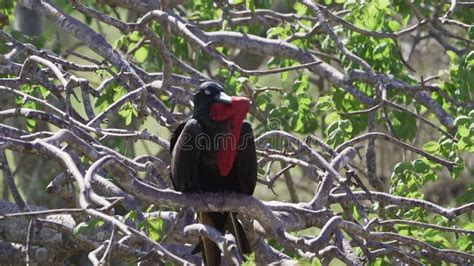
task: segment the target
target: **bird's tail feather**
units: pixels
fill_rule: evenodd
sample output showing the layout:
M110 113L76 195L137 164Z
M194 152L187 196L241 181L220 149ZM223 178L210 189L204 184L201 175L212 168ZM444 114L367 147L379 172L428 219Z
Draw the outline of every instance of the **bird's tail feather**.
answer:
M240 254L250 254L250 244L243 228L239 221L238 221L235 213L227 212L198 212L198 218L200 223L211 226L215 228L224 234L227 231L231 233L235 237ZM221 252L218 246L212 241L206 238L201 238L199 243L192 252L197 253L201 251L205 264L210 266L213 265L220 265L221 257Z
M244 254L250 254L251 250L249 241L241 224L238 220L236 216L236 213L228 212L230 213L227 213L225 228L224 229L228 231L232 234L233 234L236 240L239 251L241 256Z

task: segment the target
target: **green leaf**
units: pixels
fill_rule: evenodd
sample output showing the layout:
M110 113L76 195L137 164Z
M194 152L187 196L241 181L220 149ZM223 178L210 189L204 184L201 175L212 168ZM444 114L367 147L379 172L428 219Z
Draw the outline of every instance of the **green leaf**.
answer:
M265 111L267 106L267 103L271 102L271 99L266 95L262 95L262 94L257 97L257 104L258 108L262 111Z
M47 40L45 36L36 36L32 37L28 37L27 43L28 42L34 45L35 47L40 49L44 47L44 43L45 44Z
M101 227L105 225L105 221L101 220L98 220L96 224L96 227Z
M164 224L163 219L162 219L158 217L154 218L147 218L147 222L148 234L151 239L155 241L158 241L161 237L163 232Z
M297 98L298 104L298 111L303 113L304 112L308 111L311 107L312 100L307 94L301 93L302 94L298 94L296 98Z
M474 242L474 237L466 235L462 236L460 236L460 237L456 239L455 246L459 249L466 252L473 252Z
M391 261L385 256L380 256L382 257L377 257L373 263L372 265L377 266L389 266L393 265Z
M340 120L334 122L330 124L326 131L328 138L327 140L329 144L335 147L341 144L348 139L349 139L350 135L349 133L352 132L352 125L350 121L348 120Z
M122 46L128 47L128 42L129 44L128 37L127 35L122 35L114 44L114 49L118 49L122 48Z
M245 260L242 264L242 266L256 266L255 259L255 252L250 253L252 254L246 255L245 253L244 257L245 255Z
M149 54L148 48L141 46L143 47L141 47L135 51L134 55L137 61L137 62L142 63L148 58L148 54Z
M257 76L249 76L249 79L252 84L256 84L258 81L259 77Z
M123 88L119 86L117 82L113 82L103 93L102 92L98 99L95 103L95 107L96 107L101 111L105 110L108 106L119 99L124 95L126 94L126 90Z
M149 205L149 206L146 211L146 213L149 213L153 211L153 210L156 206L153 204Z
M77 235L79 234L83 234L88 231L90 227L88 223L84 222L79 223L75 228L74 227L73 234Z
M418 159L414 161L413 165L413 169L418 173L427 173L430 168L428 164L422 159Z
M50 94L51 93L50 90L49 90L42 86L36 86L33 88L38 88L38 90L43 99L46 99Z
M135 222L139 219L137 219L138 215L138 212L136 210L132 210L134 211L131 211L124 216L125 221L126 220L129 219Z
M124 109L119 112L119 113L124 119L125 117L125 123L126 125L130 125L132 120L132 113L131 109Z
M295 81L292 87L292 91L297 94L303 93L304 92L308 89L309 85L309 77L306 75L302 75L301 79Z
M474 110L473 110L469 112L468 116L473 119L474 122Z
M237 82L242 84L247 82L250 80L246 77L240 77L236 79Z
M14 30L10 32L11 35L14 39L22 41L20 40L23 40L23 36L19 31L15 30Z
M307 6L304 5L298 2L294 2L296 3L293 5L294 10L295 10L297 15L300 16L305 15L305 14L307 11Z
M318 99L316 106L317 109L321 111L326 111L331 110L335 108L335 105L333 101L331 96L323 96Z
M137 31L133 31L135 32L130 33L128 37L129 37L130 40L136 42L140 41L141 37L139 32Z
M395 31L399 31L401 27L401 26L398 21L394 20L390 20L388 23L388 28L389 26L390 30Z
M26 125L27 129L29 132L33 132L37 124L37 121L34 119L26 119Z
M396 111L392 112L392 124L395 131L399 138L403 140L412 140L415 138L417 131L417 122L415 117L411 115L404 112L401 112Z
M465 125L471 124L474 119L469 116L466 116L462 115L458 117L457 117L454 122L455 127L456 126Z
M286 81L287 80L289 75L288 72L281 72L280 76L282 81Z
M434 141L430 141L423 145L422 149L427 152L430 153L435 153L439 151L440 147L439 143L438 143Z
M353 129L352 124L350 121L350 120L345 119L340 121L340 128L344 131L348 133L352 132Z
M5 42L1 41L3 42L0 42L0 54L2 54L2 55L8 52L9 51L8 47Z
M455 52L447 50L449 51L446 52L449 57L454 64L455 61L456 63L458 59L458 55Z
M407 162L400 162L402 163L398 163L394 168L394 173L397 174L401 174L405 171L410 170L414 169L413 168L412 164Z
M314 258L311 263L311 266L320 266L322 265L321 261L317 258Z
M255 12L255 4L254 0L247 0L246 3L247 8L251 10L253 12Z
M324 119L324 123L327 124L331 124L336 121L340 119L340 117L338 113L336 112L330 112Z
M37 120L35 119L26 119L26 126L28 131L31 132L34 130L37 124ZM37 109L37 106L36 102L28 101L26 101L22 106L26 108L29 108L35 110Z
M438 179L438 175L437 175L432 171L428 171L425 175L424 173L425 183L429 181L432 181L433 182L437 180Z
M300 113L297 118L296 121L296 123L294 127L293 128L294 131L300 131L304 126L303 120L304 114L302 113Z
M89 25L91 25L92 21L92 17L84 15L86 24Z
M470 133L470 130L464 125L460 125L462 126L458 126L458 134L462 137L468 137Z
M419 183L418 182L415 178L411 178L410 180L409 178L407 185L408 189L410 192L414 192L417 191L418 187L419 187Z
M281 27L274 27L267 30L267 38L270 38L274 36L278 36L282 34L286 31L285 28Z
M466 224L461 227L467 230L474 230L474 223L471 222L471 223ZM470 187L471 191L474 191L474 185L471 185Z
M426 240L427 240L426 242L433 245L434 246L440 248L448 248L449 246L449 242L445 237L441 236L439 232L437 233L428 237L425 236ZM426 229L429 230L431 229Z
M95 228L101 227L106 223L102 220L97 218L93 218L85 222L80 223L74 228L73 233L76 234L83 234L90 230L94 229Z
M113 90L115 93L113 95L113 100L114 102L120 99L125 95L126 95L127 92L125 88L118 86L117 86L113 88Z
M455 157L457 158L453 161L458 164L460 165L458 166L454 166L451 172L451 174L454 179L458 179L461 175L461 173L464 169L464 162L462 158L460 157Z
M326 133L327 131L327 135L329 135L338 128L338 121L334 121L334 122L330 124L327 128Z

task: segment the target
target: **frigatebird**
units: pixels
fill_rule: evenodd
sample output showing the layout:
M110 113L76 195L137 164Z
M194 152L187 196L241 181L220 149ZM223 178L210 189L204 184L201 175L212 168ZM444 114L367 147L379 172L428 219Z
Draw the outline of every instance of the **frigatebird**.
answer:
M175 190L185 193L222 192L233 192L251 195L255 189L257 177L257 164L255 144L251 124L244 121L249 108L249 101L246 97L229 96L225 93L223 87L216 82L208 81L201 84L193 99L194 109L192 118L180 125L173 134L170 141L171 163L171 179ZM250 254L250 245L242 227L235 214L231 212L198 212L198 222L214 227L222 233L228 231L234 235L241 254ZM208 265L219 265L221 260L220 250L213 242L203 237L196 248L196 252L202 251L204 262Z

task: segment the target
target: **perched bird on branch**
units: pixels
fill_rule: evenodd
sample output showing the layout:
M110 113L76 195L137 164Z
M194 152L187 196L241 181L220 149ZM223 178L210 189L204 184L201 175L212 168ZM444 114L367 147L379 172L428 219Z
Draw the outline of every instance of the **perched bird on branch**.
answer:
M193 117L179 126L171 137L170 148L172 158L171 163L171 177L175 190L187 193L216 192L235 192L251 195L255 189L257 177L257 164L255 144L251 125L244 120L249 110L249 100L244 97L229 96L225 94L222 86L214 82L207 81L202 84L194 96L194 108ZM227 231L234 235L241 254L250 254L250 245L241 224L237 219L235 213L229 212L198 212L198 219L200 223L212 226L223 233ZM202 238L195 251L202 251L204 260L207 265L219 265L221 260L221 251L210 239Z

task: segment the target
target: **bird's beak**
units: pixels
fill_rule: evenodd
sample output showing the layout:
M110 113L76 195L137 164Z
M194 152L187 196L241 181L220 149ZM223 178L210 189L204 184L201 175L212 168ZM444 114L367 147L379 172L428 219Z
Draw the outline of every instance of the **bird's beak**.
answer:
M219 102L227 104L231 104L232 103L232 99L229 95L225 94L222 90L219 94L214 97L215 100Z

